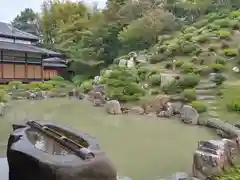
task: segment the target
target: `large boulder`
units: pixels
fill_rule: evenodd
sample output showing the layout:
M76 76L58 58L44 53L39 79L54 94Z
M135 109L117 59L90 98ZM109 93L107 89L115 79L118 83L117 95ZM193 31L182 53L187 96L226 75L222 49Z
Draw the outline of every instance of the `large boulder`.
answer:
M107 112L108 113L113 115L122 114L120 102L119 104L119 101L115 100L111 100L107 102L105 106L107 107L105 107Z
M236 142L228 139L224 139L220 140L216 140L200 141L198 145L198 148L195 152L193 158L193 169L192 167L193 173L192 171L193 176L198 178L201 179L205 179L221 175L227 167L228 168L233 165L236 165L236 157L239 156L238 146Z
M192 107L188 105L184 105L181 110L180 112L180 116L183 122L189 124L196 125L198 124L199 114L196 109L195 109Z
M77 143L82 145L83 148L78 149L75 145L64 139L65 144L70 143L71 147L77 149L76 153L81 152L86 155L91 154L90 159L82 156L77 156L74 151L70 151L66 148L58 143L54 140L37 129L25 124L21 125L13 125L14 132L10 136L8 142L7 155L9 167L9 180L75 180L83 179L85 180L100 179L116 179L117 175L115 168L104 153L100 150L96 138L92 137L85 133L75 131L69 128L59 126L53 123L47 123L37 122L46 127L50 128L59 133L64 134L64 136L71 139Z

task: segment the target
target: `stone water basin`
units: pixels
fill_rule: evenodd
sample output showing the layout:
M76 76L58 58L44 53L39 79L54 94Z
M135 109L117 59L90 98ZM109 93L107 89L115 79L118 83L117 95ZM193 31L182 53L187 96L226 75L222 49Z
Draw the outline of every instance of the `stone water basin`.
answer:
M77 180L82 178L86 179L95 179L100 177L104 179L116 180L117 174L114 166L107 157L105 153L101 151L95 138L85 133L79 133L69 129L51 123L31 121L23 125L13 125L14 132L10 136L8 141L7 156L9 167L9 180L32 180L30 179L39 180L53 180L57 179L62 180L68 179L69 180Z

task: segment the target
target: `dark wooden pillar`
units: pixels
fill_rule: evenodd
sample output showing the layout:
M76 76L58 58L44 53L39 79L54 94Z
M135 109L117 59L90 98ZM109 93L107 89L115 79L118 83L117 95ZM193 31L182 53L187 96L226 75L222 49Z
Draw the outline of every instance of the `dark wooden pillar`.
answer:
M28 78L28 74L27 63L27 59L28 57L26 51L25 54L25 80L29 79Z
M1 50L1 78L3 79L4 78L4 74L3 61L3 50Z

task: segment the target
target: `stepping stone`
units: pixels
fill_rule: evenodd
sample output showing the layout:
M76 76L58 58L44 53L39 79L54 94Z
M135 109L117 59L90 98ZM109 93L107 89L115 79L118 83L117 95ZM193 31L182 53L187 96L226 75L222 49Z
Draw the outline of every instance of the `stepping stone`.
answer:
M198 95L203 95L214 94L215 92L211 89L197 89L196 92Z
M219 114L217 112L213 111L209 111L208 113L210 117L214 117L215 118L219 117Z
M216 87L216 86L213 82L212 84L208 83L210 84L200 84L196 86L196 88L197 90L202 89L212 89Z
M196 99L201 100L215 100L215 96L209 95L201 95L196 97L198 98Z
M207 109L210 110L217 110L218 108L214 106L211 106Z

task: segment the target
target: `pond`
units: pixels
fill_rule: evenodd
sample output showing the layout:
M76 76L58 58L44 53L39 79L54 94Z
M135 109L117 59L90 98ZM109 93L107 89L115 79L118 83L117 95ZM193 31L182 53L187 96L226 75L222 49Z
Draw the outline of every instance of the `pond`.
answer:
M25 119L40 120L48 120L75 128L86 132L93 136L97 137L100 143L100 147L106 152L117 167L119 174L128 176L135 180L153 180L157 177L165 177L171 175L172 173L182 171L187 172L191 172L192 156L199 140L216 139L215 134L208 129L201 127L186 125L175 119L159 119L152 117L133 115L107 115L103 108L95 107L84 101L64 99L51 99L39 101L28 101L26 100L13 102L7 111L5 117L0 119L0 157L4 157L6 152L6 147L8 135L11 131L11 123L16 122L20 122Z

